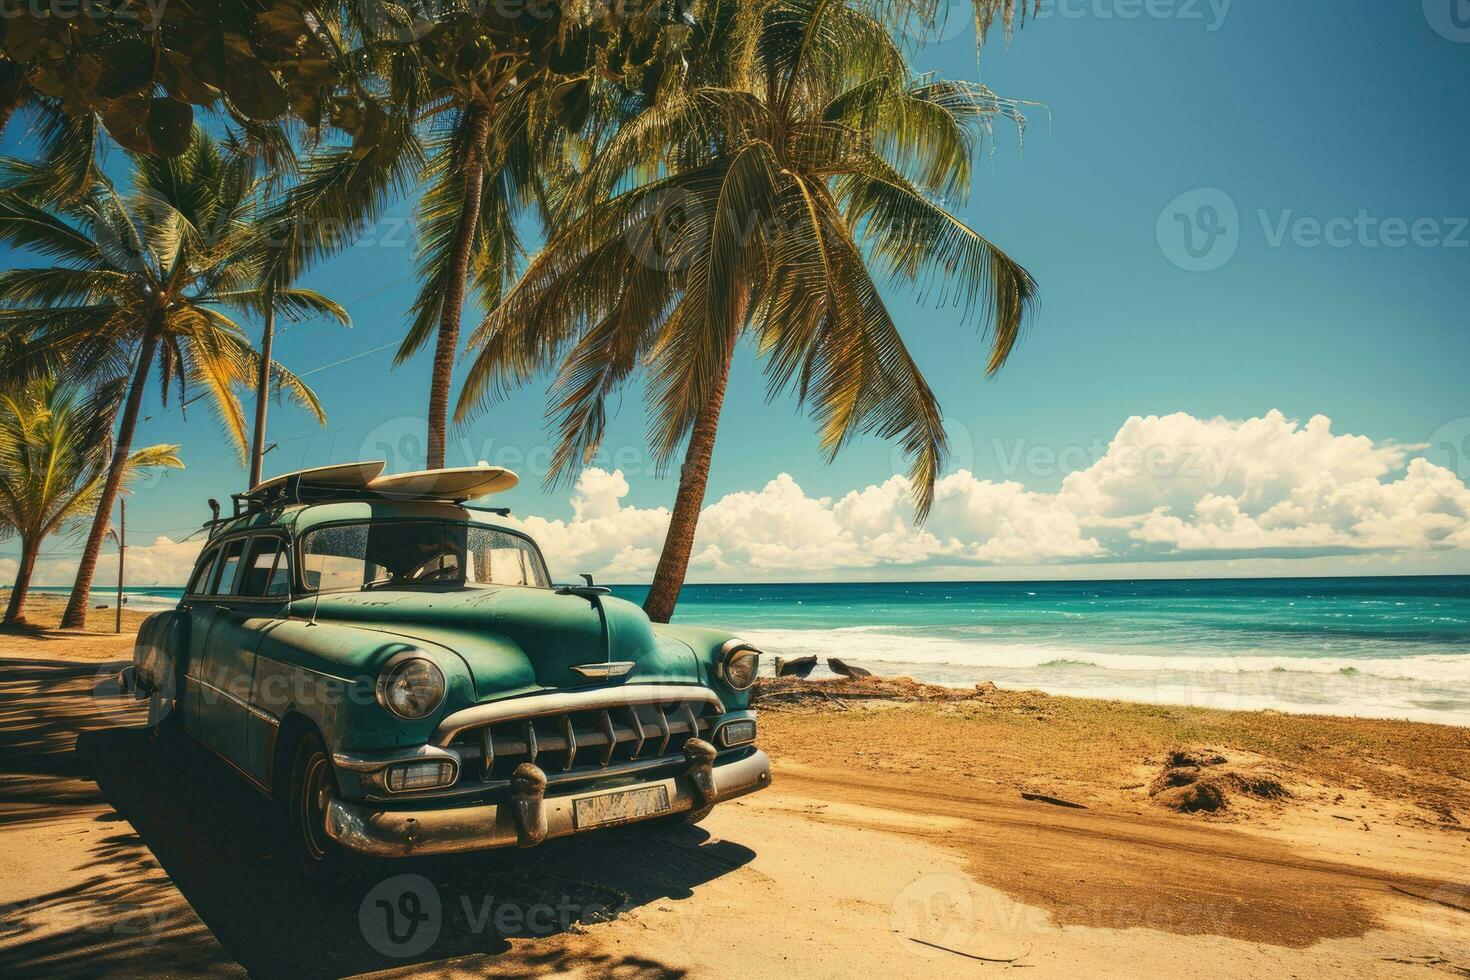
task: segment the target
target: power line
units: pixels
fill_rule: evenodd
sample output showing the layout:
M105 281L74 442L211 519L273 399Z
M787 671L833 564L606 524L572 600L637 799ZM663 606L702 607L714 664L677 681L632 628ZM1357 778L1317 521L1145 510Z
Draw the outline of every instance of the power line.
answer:
M309 370L296 375L300 379L400 345L403 341L394 341ZM361 302L415 279L415 275L411 274L388 283L344 303L344 307ZM182 409L207 396L207 392L202 392L174 405L164 405L155 413L144 417L142 421L149 421L159 416L172 413L176 409ZM284 334L288 327L298 325L294 323L287 323L278 328L278 335Z

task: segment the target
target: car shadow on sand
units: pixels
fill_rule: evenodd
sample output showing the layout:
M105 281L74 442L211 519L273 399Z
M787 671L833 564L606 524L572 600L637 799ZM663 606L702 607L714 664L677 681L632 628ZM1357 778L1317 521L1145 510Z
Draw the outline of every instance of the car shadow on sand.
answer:
M112 810L87 818L109 825L91 844L88 865L71 873L69 886L31 897L0 935L0 973L40 972L52 976L221 973L242 968L255 976L325 977L404 968L469 957L458 969L529 976L565 970L631 977L676 977L681 973L651 959L601 953L580 939L586 925L607 921L652 902L676 904L696 887L748 864L755 852L737 843L715 840L698 827L655 832L636 828L613 829L548 843L538 848L361 864L349 875L322 878L306 875L276 853L275 809L187 735L152 736L145 728L116 725L76 734L71 775L94 784ZM48 703L71 716L92 713L84 701L99 702L94 684L78 676L73 684L51 686ZM78 916L73 928L53 928L62 909ZM55 745L45 746L51 768L58 763ZM57 799L54 813L59 819L69 801ZM217 942L197 936L200 921Z

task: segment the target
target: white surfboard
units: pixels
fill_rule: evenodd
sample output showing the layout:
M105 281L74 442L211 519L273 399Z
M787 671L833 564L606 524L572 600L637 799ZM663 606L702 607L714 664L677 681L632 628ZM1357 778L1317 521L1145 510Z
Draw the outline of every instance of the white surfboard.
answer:
M306 469L276 476L264 481L249 491L249 495L253 497L282 486L292 477L299 477L302 483L313 488L352 489L366 489L374 479L380 476L386 467L386 461L365 461Z
M513 471L493 466L476 466L411 472L377 477L368 484L368 489L376 493L403 499L423 499L463 501L509 490L518 484L519 478Z

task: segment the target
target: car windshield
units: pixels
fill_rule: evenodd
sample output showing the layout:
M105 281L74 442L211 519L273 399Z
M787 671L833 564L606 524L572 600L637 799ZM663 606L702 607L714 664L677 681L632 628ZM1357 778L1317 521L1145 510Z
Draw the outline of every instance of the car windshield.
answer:
M550 588L550 582L542 557L532 541L507 531L479 525L441 521L404 520L333 525L310 531L302 541L302 574L308 591L324 591L488 584Z

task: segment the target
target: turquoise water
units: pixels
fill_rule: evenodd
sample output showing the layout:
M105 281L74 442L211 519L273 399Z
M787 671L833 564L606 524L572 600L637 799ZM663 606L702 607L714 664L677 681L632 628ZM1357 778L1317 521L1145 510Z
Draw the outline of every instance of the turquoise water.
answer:
M1057 693L1175 704L1403 718L1470 725L1470 577L1370 578L1007 583L928 583L686 586L676 621L731 628L775 656L836 656L883 673L905 674L934 683L965 686L984 681ZM182 590L151 588L128 591L133 608L161 608L175 604ZM617 594L641 602L644 588L618 587ZM95 603L111 602L110 590L94 592Z
M935 683L964 686L984 681L1057 693L1175 704L1404 718L1470 725L1470 577L1368 578L1009 583L942 583L686 586L676 621L728 626L775 656L836 656L883 673L898 673ZM618 589L626 598L641 600L644 589Z

